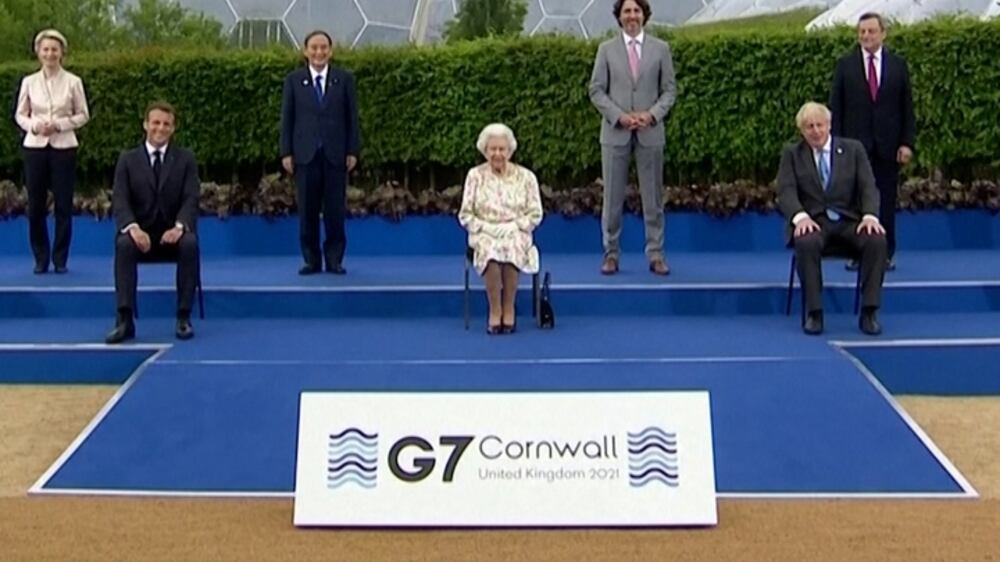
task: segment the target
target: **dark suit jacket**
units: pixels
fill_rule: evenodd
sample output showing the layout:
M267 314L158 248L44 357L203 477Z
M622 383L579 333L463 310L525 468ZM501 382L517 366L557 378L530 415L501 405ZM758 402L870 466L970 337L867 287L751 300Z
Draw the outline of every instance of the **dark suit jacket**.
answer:
M192 151L170 144L164 156L159 186L154 180L154 173L144 144L121 154L117 162L112 197L113 213L118 231L135 221L145 231L171 229L177 221L184 224L186 230L196 233L199 204L200 188L197 166Z
M827 209L833 209L848 220L859 221L863 215L879 215L879 197L870 163L864 148L859 142L852 139L833 137L831 145L831 176L829 189L824 191L815 162L812 148L804 141L787 145L783 150L777 178L778 204L790 227L787 235L791 235L791 220L798 213L804 211L814 218L825 215Z
M313 160L321 143L324 154L330 163L336 166L346 166L346 155L358 156L360 148L360 137L357 101L354 78L350 71L334 68L331 64L325 77L326 84L324 97L322 105L317 98L309 69L304 67L290 73L284 81L281 117L280 148L282 158L291 155L296 163L305 164Z
M906 61L883 47L881 78L876 102L871 100L861 47L857 46L849 53L838 60L835 70L829 105L832 113L831 133L836 137L845 137L859 140L870 153L877 154L883 159L894 161L899 147L903 145L913 148L915 140L915 121L910 78Z

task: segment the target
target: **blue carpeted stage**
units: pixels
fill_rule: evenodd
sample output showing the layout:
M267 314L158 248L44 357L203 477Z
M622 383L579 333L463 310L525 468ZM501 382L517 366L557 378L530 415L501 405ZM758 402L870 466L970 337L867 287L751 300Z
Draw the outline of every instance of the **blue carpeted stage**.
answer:
M899 269L886 277L882 338L862 337L851 314L855 277L835 261L826 266L827 333L820 339L801 334L797 312L784 317L790 255L783 247L781 220L777 216L746 215L724 220L680 213L668 216L668 254L674 273L664 279L648 274L641 251L641 223L633 216L627 222L621 275L601 277L597 219L548 217L537 235L544 270L553 272L557 329L545 332L532 326L527 290L522 291L518 334L490 338L483 331L485 305L478 282L474 288L472 330L462 330L463 233L451 217L414 218L397 223L365 218L349 222L348 276L297 276L295 220L203 220L201 230L206 320L195 320L196 339L184 343L172 340L173 266L140 266L139 328L135 344L110 349L100 343L114 318L110 223L78 219L68 275L32 275L23 220L0 222L0 362L0 383L125 383L120 392L33 489L39 493L163 493L287 495L293 487L297 394L304 390L519 391L707 389L711 392L718 490L727 495L793 495L966 497L976 492L891 398L891 393L996 394L1000 388L1000 219L985 212L901 214Z

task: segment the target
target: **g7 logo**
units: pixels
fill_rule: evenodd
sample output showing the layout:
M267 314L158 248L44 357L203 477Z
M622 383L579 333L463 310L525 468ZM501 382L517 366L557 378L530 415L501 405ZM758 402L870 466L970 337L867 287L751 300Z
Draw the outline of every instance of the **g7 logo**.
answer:
M413 436L407 436L394 443L388 454L388 463L390 471L399 479L406 482L417 482L425 479L433 472L436 462L435 456L419 456L413 459L414 469L410 471L404 470L399 463L399 457L404 448L411 447L418 447L421 451L433 453L434 449L430 443L421 437ZM442 482L451 482L459 460L470 443L474 440L474 436L441 436L438 443L442 446L451 446L452 450L445 465Z

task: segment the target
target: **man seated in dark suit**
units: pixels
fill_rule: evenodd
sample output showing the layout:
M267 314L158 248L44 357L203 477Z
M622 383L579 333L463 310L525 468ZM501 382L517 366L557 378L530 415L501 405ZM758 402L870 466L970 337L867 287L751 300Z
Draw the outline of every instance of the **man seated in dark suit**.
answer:
M810 102L803 105L795 120L804 140L786 146L783 151L777 178L778 201L781 211L789 221L790 241L795 249L799 276L805 297L805 318L802 330L811 335L823 332L822 281L821 259L824 252L836 246L854 250L860 257L862 288L862 313L859 327L865 334L876 335L882 331L876 315L880 301L887 249L885 231L879 221L879 195L864 147L858 141L830 136L831 113L823 104Z
M194 294L199 277L199 250L196 232L200 187L195 159L191 151L170 144L177 123L175 110L170 104L155 101L147 108L143 126L146 132L146 141L137 147L122 153L117 162L113 188L112 203L117 232L115 247L115 278L117 309L116 325L106 338L108 344L120 343L135 336L134 317L137 281L137 263L141 261L176 261L178 298L176 336L180 339L190 339L194 334L190 319Z

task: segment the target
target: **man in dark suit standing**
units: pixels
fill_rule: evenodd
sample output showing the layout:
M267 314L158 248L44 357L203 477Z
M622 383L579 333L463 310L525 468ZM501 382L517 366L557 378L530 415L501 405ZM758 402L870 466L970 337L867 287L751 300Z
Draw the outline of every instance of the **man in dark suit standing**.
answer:
M325 258L327 273L344 274L343 259L346 246L345 220L347 175L355 168L360 147L360 134L355 83L352 73L330 66L332 39L325 31L315 31L306 36L304 47L307 66L292 72L285 78L282 102L280 146L283 167L295 180L300 221L300 247L305 262L298 273L306 275L320 272ZM319 217L322 210L325 232L322 255L320 251Z
M822 279L821 259L824 252L835 246L852 249L860 255L862 286L862 312L859 329L872 336L882 332L875 313L880 305L881 288L886 262L886 244L885 231L879 221L879 197L865 149L858 141L830 135L830 111L820 103L808 102L799 111L795 120L804 140L784 147L777 177L778 200L781 211L789 221L790 243L794 245L799 276L805 297L805 317L803 328L806 334L815 335L823 332Z
M880 195L881 222L886 231L888 246L888 270L895 269L896 232L895 221L899 168L912 160L915 135L915 120L910 79L906 61L882 46L886 35L885 21L880 14L866 13L859 18L857 29L859 45L837 61L830 98L832 116L832 134L836 137L845 137L859 140L866 149ZM858 263L850 262L847 269L857 269Z
M137 263L141 261L177 261L176 281L178 297L176 337L183 340L190 339L194 334L190 319L194 294L199 277L199 246L196 232L200 191L200 183L194 156L190 151L169 143L177 125L175 109L169 104L155 101L147 108L144 123L147 138L142 145L122 153L117 162L112 197L113 212L117 230L115 245L115 280L117 307L116 327L106 336L106 343L115 344L133 338L137 280Z

